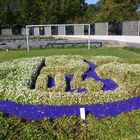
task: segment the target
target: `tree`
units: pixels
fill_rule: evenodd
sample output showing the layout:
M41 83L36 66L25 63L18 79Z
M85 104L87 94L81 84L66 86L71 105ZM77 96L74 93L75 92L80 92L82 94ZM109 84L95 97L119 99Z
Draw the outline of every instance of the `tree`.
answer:
M90 4L86 6L86 9L84 17L84 23L92 23L90 24L95 23L97 17L99 12L100 12L103 4L104 4L104 0L100 0L95 4Z
M21 27L26 25L27 24L27 20L28 14L26 13L28 13L26 9L29 9L27 8L28 4L28 1L26 0L1 0L0 3L0 12L1 10L0 17L0 26L3 27L11 28L15 26L19 26Z
M103 5L102 4L101 10L98 14L96 19L94 20L99 22L99 21L103 22L101 21L116 22L121 22L125 20L138 20L137 5L136 1L135 0L131 1L133 0L106 0Z
M85 3L85 0L0 0L0 27L10 28L17 27L22 27L26 25L27 24L53 24L76 23L83 23L107 22L117 23L121 22L125 20L139 20L140 16L140 12L138 12L138 9L140 9L140 0L100 0L95 4L89 5Z

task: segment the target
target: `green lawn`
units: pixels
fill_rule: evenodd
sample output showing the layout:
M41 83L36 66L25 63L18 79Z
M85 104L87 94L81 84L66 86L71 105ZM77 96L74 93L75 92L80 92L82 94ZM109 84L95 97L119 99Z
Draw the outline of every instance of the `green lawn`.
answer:
M98 48L89 50L85 48L76 48L72 49L72 48L67 49L61 48L62 49L56 48L58 49L50 48L48 49L35 49L28 52L25 50L10 51L8 52L0 51L0 62L6 61L18 58L25 57L43 56L56 55L64 55L73 54L73 55L77 54L86 56L101 55L105 55L105 56L109 55L113 56L117 56L124 59L128 60L131 63L140 63L140 49L124 48Z

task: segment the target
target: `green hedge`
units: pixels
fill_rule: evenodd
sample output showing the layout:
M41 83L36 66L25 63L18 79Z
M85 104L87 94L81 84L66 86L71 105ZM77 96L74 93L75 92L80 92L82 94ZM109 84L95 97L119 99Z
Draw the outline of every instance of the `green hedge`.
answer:
M140 110L136 111L134 111L130 113L124 113L115 118L109 118L111 117L105 118L100 120L91 115L88 116L87 120L83 122L81 119L76 116L68 117L65 116L57 119L53 121L48 118L44 118L43 120L39 121L26 121L16 117L8 117L4 114L0 112L0 140L78 140L76 139L83 140L114 140L119 140L126 139L130 140L135 139L140 139Z

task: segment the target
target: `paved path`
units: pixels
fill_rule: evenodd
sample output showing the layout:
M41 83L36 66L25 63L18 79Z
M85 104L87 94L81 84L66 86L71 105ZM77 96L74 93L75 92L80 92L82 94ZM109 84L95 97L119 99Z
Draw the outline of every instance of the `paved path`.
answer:
M119 44L124 46L128 44L138 44L136 45L140 47L140 36L118 36L104 35L91 35L90 38L91 40L102 41L113 41L118 43ZM60 37L70 39L83 39L81 40L85 39L88 39L89 36L85 35L87 36L79 35L72 36L66 35L68 36L58 36Z

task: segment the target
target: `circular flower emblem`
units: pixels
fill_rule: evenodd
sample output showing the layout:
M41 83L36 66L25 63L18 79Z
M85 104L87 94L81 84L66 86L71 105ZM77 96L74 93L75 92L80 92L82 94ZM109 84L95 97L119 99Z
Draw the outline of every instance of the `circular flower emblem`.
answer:
M76 56L69 55L67 56L63 56L52 56L48 57L24 58L16 60L9 62L5 62L0 64L0 110L13 115L17 115L27 119L40 119L44 117L48 117L55 118L65 115L80 115L79 108L84 107L86 111L94 114L99 117L103 117L107 115L115 116L124 111L129 111L140 108L138 104L140 102L139 98L140 94L140 64L130 64L123 60L117 57L107 56L102 56L84 57L76 55Z

